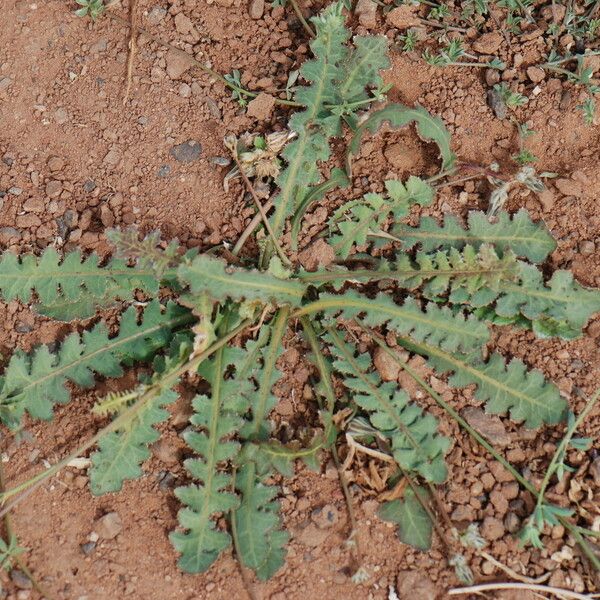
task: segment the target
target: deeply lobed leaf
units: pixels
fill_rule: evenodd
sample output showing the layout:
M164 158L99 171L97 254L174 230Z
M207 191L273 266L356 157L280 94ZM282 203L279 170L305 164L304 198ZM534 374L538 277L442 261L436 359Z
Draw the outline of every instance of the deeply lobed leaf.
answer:
M420 550L425 551L430 550L433 531L433 524L428 514L417 497L413 489L409 488L405 491L403 499L398 499L386 502L381 506L378 512L380 518L398 525L398 536L402 542L410 545ZM421 497L423 502L427 502L427 491L423 488L417 488L417 492Z
M405 248L409 249L418 244L424 252L430 252L439 248L444 249L452 248L461 249L468 244L478 249L483 243L495 246L498 251L510 250L517 256L524 257L535 263L543 262L556 247L556 243L546 228L542 223L533 223L525 209L521 209L511 217L507 212L501 211L496 222L490 222L484 212L470 211L468 218L468 225L466 229L453 215L446 215L442 225L438 225L437 221L430 217L423 217L418 226L413 227L403 223L396 225L391 232L401 240Z
M0 292L6 301L18 299L25 303L31 302L33 291L37 294L39 302L36 309L41 313L58 319L69 320L77 318L87 318L93 315L97 308L111 306L118 300L131 298L133 291L139 289L151 294L156 294L160 283L152 269L140 270L128 266L126 262L118 259L112 259L104 266L100 266L98 255L92 254L84 258L79 250L70 251L62 259L53 247L48 247L40 257L29 254L18 256L11 252L5 252L0 259Z
M449 353L426 343L416 343L402 336L398 341L404 347L427 357L431 366L441 373L452 372L449 382L452 387L463 387L473 384L477 386L475 397L486 403L486 411L495 414L509 414L513 420L524 423L527 428L537 428L543 424L556 424L565 417L567 405L554 384L545 380L543 374L537 370L528 371L524 363L517 358L506 364L504 358L498 354L493 353L486 363L477 353L465 356Z
M65 385L69 381L83 388L94 387L96 373L108 377L119 377L122 373L121 364L151 358L156 351L170 342L174 329L190 323L194 320L190 312L173 303L168 304L165 311L158 301L153 301L146 306L139 324L137 310L132 306L122 314L119 333L111 339L104 323L100 322L91 330L69 335L62 343L56 352L51 352L48 346L40 346L28 354L18 351L12 357L5 371L3 385L0 391L0 419L9 426L17 426L25 411L35 418L51 419L54 403L67 403L71 396Z
M279 504L273 500L278 492L278 487L265 485L263 477L258 477L253 463L247 463L240 468L236 476L236 489L240 492L242 499L240 506L233 512L234 525L237 535L239 558L243 564L254 571L259 579L264 580L268 579L284 564L285 554L284 547L290 535L280 529Z
M225 261L206 255L199 255L192 260L181 265L178 270L178 275L183 284L188 285L193 293L197 294L206 293L214 300L220 301L230 297L235 300L257 300L265 303L270 302L277 305L288 304L294 306L299 306L306 290L302 283L288 279L282 279L267 273L229 266Z
M432 303L427 303L423 309L418 302L411 298L406 299L402 305L397 305L388 295L380 294L374 298L368 298L353 290L347 290L344 294L338 295L326 293L321 295L320 299L304 306L295 313L298 316L317 313L323 311L332 315L338 314L347 319L359 319L367 326L374 327L386 324L389 329L401 334L407 334L417 341L427 341L450 351L470 351L486 343L489 333L486 325L472 316L465 317L461 314L454 314L447 308L441 308Z
M392 455L402 469L416 472L429 481L440 483L445 480L447 473L444 456L450 444L449 440L437 432L437 420L430 414L424 414L419 406L409 401L408 395L393 382L383 383L377 373L371 370L371 357L367 354L357 355L354 346L343 342L334 331L330 330L327 339L335 359L333 365L334 369L345 376L343 385L351 391L353 401L362 409L368 413L372 425L391 441Z

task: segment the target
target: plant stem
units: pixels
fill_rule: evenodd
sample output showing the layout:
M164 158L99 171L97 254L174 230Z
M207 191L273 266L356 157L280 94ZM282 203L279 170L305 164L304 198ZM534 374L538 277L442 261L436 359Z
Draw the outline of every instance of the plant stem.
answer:
M2 503L16 494L16 497L0 511L0 517L2 517L40 486L44 481L58 472L72 460L95 445L105 434L117 430L129 421L145 404L149 400L156 395L158 385L151 385L134 404L72 452L65 458L47 470L16 486L4 492L0 496ZM203 361L252 323L252 319L247 319L200 354L189 360L176 370L166 376L160 383L160 389L173 385L181 375L191 370L195 370Z
M547 469L539 491L536 505L536 509L540 508L544 501L544 496L552 476L556 471L558 463L566 451L566 449L576 430L587 416L595 405L600 395L600 388L587 403L584 409L573 422L566 432L555 452Z
M14 556L13 558L15 562L20 569L27 577L30 580L33 587L37 591L47 600L51 600L53 598L41 584L37 580L31 571L22 559L18 556ZM9 541L15 535L14 532L9 514L8 513L4 515L4 523L7 537ZM5 488L5 477L3 463L0 460L0 494L4 492Z
M237 142L235 142L231 148L233 158L238 168L240 175L252 197L265 227L270 237L274 247L277 253L284 265L288 266L292 265L283 251L271 227L269 220L261 203L239 159L237 148Z
M250 222L236 243L232 251L232 255L238 256L245 243L250 236L262 220L262 215L259 213L257 213ZM274 205L273 200L268 200L263 206L264 213L267 214L271 209Z
M301 11L296 0L289 0L295 13L303 27L309 36L314 38L316 35L312 28L306 20Z

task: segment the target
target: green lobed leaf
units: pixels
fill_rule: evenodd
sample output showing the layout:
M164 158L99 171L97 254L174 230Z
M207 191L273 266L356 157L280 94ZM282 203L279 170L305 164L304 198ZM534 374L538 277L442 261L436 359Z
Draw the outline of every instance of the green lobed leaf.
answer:
M346 170L350 176L352 158L359 150L364 134L368 131L373 134L385 123L389 123L394 128L400 128L414 122L421 138L427 141L435 142L438 146L442 160L442 170L449 171L453 169L456 158L450 147L451 138L448 131L440 118L434 116L421 106L411 108L401 104L388 104L385 108L371 114L357 129L347 149Z
M61 257L53 247L48 247L40 257L29 254L18 256L11 252L5 252L0 259L0 292L7 302L16 299L28 304L32 298L32 291L36 292L39 302L36 306L40 313L65 319L86 318L93 316L97 308L111 306L118 300L130 299L134 290L140 289L150 294L156 294L159 287L159 280L152 270L143 270L129 267L126 262L118 259L112 259L104 266L100 266L99 257L95 253L83 258L80 250L74 250Z
M468 225L466 229L453 215L446 215L444 222L441 226L432 217L423 217L418 226L413 227L403 223L396 225L391 232L402 241L405 248L409 249L419 243L423 251L430 252L439 248L445 249L452 248L462 249L468 243L477 249L484 244L494 245L499 253L508 249L517 256L524 257L535 263L543 262L557 245L543 223L533 223L525 209L521 209L511 217L506 211L499 212L497 221L491 223L484 212L470 211L468 218Z
M99 322L91 331L70 334L62 343L56 352L51 352L48 346L40 346L28 354L18 350L12 357L5 371L3 385L0 391L0 419L7 425L16 426L26 410L34 418L51 419L54 403L68 403L71 394L64 385L69 381L83 388L92 388L95 384L95 373L108 377L118 377L122 375L121 363L129 364L136 360L149 360L157 350L170 342L174 329L194 321L190 311L170 302L164 310L158 301L152 301L146 307L138 324L138 311L132 306L122 314L119 333L110 339L105 323Z
M371 36L354 36L353 41L355 48L350 54L343 67L336 86L336 93L338 97L338 104L364 101L369 96L366 90L367 86L380 87L383 81L380 72L390 66L388 55L388 39L383 36L369 35Z
M116 492L120 490L125 480L139 478L142 474L141 464L150 457L149 445L158 440L161 434L153 427L166 420L170 414L164 407L177 399L178 394L170 389L164 389L145 402L128 423L118 430L107 433L99 441L97 451L91 454L92 465L89 471L90 479L90 489L94 495L101 495L110 492Z
M380 294L374 298L368 298L353 290L347 290L344 294L338 295L326 293L320 295L320 299L307 304L294 313L295 317L324 311L332 315L338 313L346 319L358 319L360 314L365 314L359 319L367 326L372 327L387 324L388 328L402 335L407 334L417 341L427 341L449 351L470 351L486 343L489 337L487 326L472 316L466 318L460 314L453 314L449 308L441 308L430 302L422 309L419 303L411 298L406 299L402 305L397 305L388 295Z
M294 306L299 306L306 290L302 283L288 279L280 279L270 274L254 270L238 268L228 265L225 261L206 255L199 255L190 262L182 264L178 270L178 276L182 283L190 286L191 291L196 294L206 293L214 300L219 301L229 298L236 300L257 300L264 303L271 302L277 305L288 304Z
M310 85L298 88L294 99L307 109L294 113L289 124L291 130L297 132L297 138L286 146L282 154L287 166L276 180L280 191L274 200L276 208L270 223L276 236L281 234L286 219L293 214L300 200L299 193L304 194L308 187L319 182L320 176L317 166L318 161L326 161L330 154L328 138L338 133L340 129L340 117L325 110L325 103L335 103L335 80L339 79L341 72L340 63L347 58L349 50L345 44L351 34L345 27L341 3L337 2L330 5L311 20L316 30L316 37L311 40L310 47L315 58L303 63L299 73Z
M542 273L534 266L523 263L519 265L519 282L506 285L501 296L497 300L495 310L501 317L512 317L520 313L528 319L534 321L545 316L560 323L565 323L575 330L581 330L586 324L592 315L600 310L600 290L586 288L574 281L573 275L570 271L560 270L554 272L550 280L545 284Z
M260 580L265 580L271 577L284 564L285 554L284 546L289 538L288 534L280 529L279 504L273 500L278 492L278 487L263 484L264 477L258 477L253 463L248 463L240 467L236 477L236 488L241 495L242 501L239 507L233 511L234 525L237 537L237 549L241 562L247 567L252 569Z
M424 414L421 408L410 401L406 391L399 390L396 382L382 382L378 374L371 369L371 358L368 354L356 355L355 347L344 342L331 328L326 338L335 359L333 365L334 369L344 375L344 386L350 390L352 399L359 407L368 413L372 425L391 441L392 455L402 469L418 473L427 480L436 483L441 483L446 479L447 473L444 456L450 445L450 440L437 432L438 421L430 414Z
M514 359L507 364L501 355L493 353L487 362L483 361L478 353L465 356L450 353L423 342L417 343L405 337L401 337L397 341L407 349L427 357L432 367L441 373L450 372L454 373L447 382L453 387L465 387L472 384L476 385L475 397L484 402L487 413L503 415L509 413L512 420L522 422L529 428L537 428L544 424L556 424L565 418L567 405L554 384L545 380L543 374L537 370L528 371L526 366L520 359Z
M402 500L398 499L383 503L378 512L378 516L382 519L398 525L398 535L401 541L423 551L429 550L431 546L433 529L432 521L413 490L409 488L406 491ZM427 493L424 488L416 488L423 501L427 502Z
M453 248L445 252L440 251L432 254L418 252L414 261L409 253L400 253L395 261L381 260L375 268L343 269L299 273L299 278L314 285L333 283L337 289L347 281L360 282L391 280L396 282L404 289L414 290L425 285L424 294L427 298L436 299L450 291L449 300L454 303L461 303L476 307L488 305L498 296L505 283L518 280L518 263L512 253L507 252L500 259L491 246L481 246L478 253L470 246L466 246L461 252Z

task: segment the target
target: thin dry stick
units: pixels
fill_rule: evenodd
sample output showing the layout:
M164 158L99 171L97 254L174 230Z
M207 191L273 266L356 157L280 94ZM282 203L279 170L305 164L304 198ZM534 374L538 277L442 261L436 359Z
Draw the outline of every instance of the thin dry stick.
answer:
M123 105L126 105L129 98L132 81L133 71L133 67L136 50L137 29L136 28L135 18L137 5L137 0L131 0L130 9L130 24L129 49L126 76L126 86L123 101Z
M241 176L245 184L253 199L262 220L270 236L277 253L284 264L289 266L291 263L281 248L273 231L263 206L260 201L256 193L239 160L237 149L234 144L231 149L233 158L239 170Z
M356 560L358 567L357 572L362 566L362 556L358 534L357 522L351 495L347 481L341 465L336 446L334 444L331 450L333 459L337 470L339 482L343 492L348 512L351 530L349 539L351 539L354 545Z
M482 550L477 550L479 555L517 581L530 584L541 584L550 578L551 573L549 572L535 579L521 575L506 565L500 562L491 555Z
M481 592L503 590L520 590L537 591L554 595L560 597L577 600L589 600L589 596L568 590L554 587L534 584L518 583L497 583L481 584L468 587L456 588L450 590L446 593L451 596L454 595L475 594Z
M257 213L250 222L236 243L231 253L236 256L239 254L245 243L250 236L262 220L262 215L259 213ZM273 200L269 200L262 207L266 215L274 205Z
M315 33L304 17L296 1L297 0L289 0L295 13L303 27L310 37L315 37Z

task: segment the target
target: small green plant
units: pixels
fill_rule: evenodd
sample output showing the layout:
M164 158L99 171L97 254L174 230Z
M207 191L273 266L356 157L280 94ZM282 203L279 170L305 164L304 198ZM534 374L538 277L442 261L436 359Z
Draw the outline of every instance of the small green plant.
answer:
M17 557L24 553L26 549L20 546L19 545L17 537L11 532L8 537L8 542L1 538L0 539L0 568L6 571L10 571L13 567L13 563Z
M429 548L434 524L429 500L448 475L445 457L452 441L440 432L438 419L418 405L394 382L383 380L358 338L393 354L387 342L423 357L453 387L473 386L475 396L490 413L508 416L530 428L561 423L567 416L567 405L556 386L520 360L483 352L490 339L489 323L524 327L540 337L576 337L600 306L600 292L579 286L569 271L557 270L548 278L546 259L556 245L543 223L534 223L524 209L511 216L501 209L493 221L483 212L470 212L466 226L450 215L441 223L430 217L410 220L415 208L431 205L435 195L433 182L455 171L457 163L443 122L422 108L391 104L358 118L356 113L384 95L381 70L389 66L385 37L352 37L345 25L341 3L334 3L311 21L317 33L310 45L314 58L303 64L294 100L303 107L290 116L288 142L282 153L272 217L261 214L266 232L259 240L259 255L229 262L217 255L183 250L175 241L165 245L155 233L140 240L136 231L114 231L109 236L116 248L114 257L103 263L76 250L61 256L51 247L40 255L4 253L0 259L0 292L5 300L32 303L35 311L65 321L90 319L101 309L129 304L113 329L101 317L61 339L58 344L13 353L0 380L0 420L12 429L20 426L24 417L51 419L55 405L69 402L72 387L93 388L98 377L117 378L131 365L143 365L136 385L98 400L93 412L108 419L105 427L61 461L35 478L2 493L6 513L30 486L58 472L73 457L93 448L89 475L92 494L118 492L126 480L140 477L151 445L161 436L156 427L167 420L179 386L196 389L189 426L183 435L192 456L184 462L190 481L174 490L181 505L178 528L169 536L186 572L203 572L232 544L241 563L266 580L284 564L287 534L281 527L274 474L292 475L296 459L318 469L320 453L333 447L346 426L353 427L354 437L378 438L386 456L411 486L402 499L382 506L382 516L398 523L400 539L422 549ZM413 175L405 181L387 180L381 191L351 200L332 213L322 235L335 258L329 266L308 272L295 262L289 248L299 247L302 216L329 191L350 184L352 161L365 135L376 133L384 123L395 129L415 125L421 139L437 144L442 170L429 181ZM300 343L314 374L314 422L284 443L270 414L277 403L276 385L283 377L280 360L287 345ZM345 169L332 169L330 178L323 181L320 164L330 159L333 139L341 137L347 125L350 130ZM572 532L576 528L583 547L587 534L560 514L555 517ZM465 577L469 570L461 553L448 558ZM447 413L462 424L459 414L430 392ZM353 414L347 426L334 417L339 409ZM266 150L266 137L254 149ZM229 145L238 159L237 145Z
M477 62L477 56L465 52L462 41L458 38L454 38L445 48L439 50L438 54L433 54L427 49L423 52L422 57L427 63L437 67L450 66L456 66L483 67L501 70L506 66L497 57L487 62ZM470 61L460 61L464 57L472 60Z
M511 90L505 82L498 84L494 85L494 90L496 90L501 98L508 108L513 109L525 105L528 101L527 97L517 92Z
M88 15L94 20L95 20L102 15L106 8L106 5L104 4L104 0L76 0L77 4L78 4L82 7L74 12L79 17L84 17Z
M248 101L246 97L242 91L243 87L241 81L241 73L238 69L234 69L232 72L223 76L226 81L231 84L232 90L231 95L234 100L236 100L239 105L243 107L247 105Z

